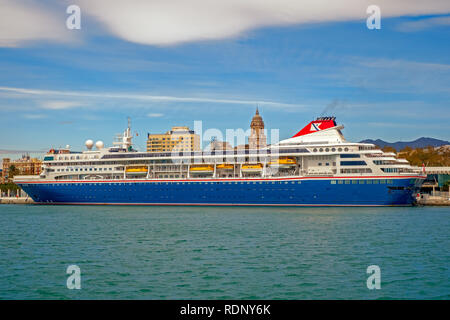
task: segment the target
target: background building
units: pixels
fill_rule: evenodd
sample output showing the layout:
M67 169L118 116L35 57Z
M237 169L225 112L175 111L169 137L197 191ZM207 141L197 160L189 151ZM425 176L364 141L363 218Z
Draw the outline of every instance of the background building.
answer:
M249 144L249 148L252 149L256 149L263 148L267 146L267 139L264 133L264 122L262 118L259 114L259 112L258 107L254 116L251 122L251 133L249 139L248 138Z
M4 158L2 162L1 180L2 184L12 180L12 177L16 175L39 175L41 171L42 161L36 158L32 158L24 155L21 159L16 160L12 160L12 162L10 158Z
M187 127L172 127L172 129L164 134L152 134L148 133L147 146L147 152L153 152L176 151L200 151L200 137L192 130Z
M220 141L216 140L212 140L210 144L210 149L211 151L218 150L233 150L233 148L229 142Z

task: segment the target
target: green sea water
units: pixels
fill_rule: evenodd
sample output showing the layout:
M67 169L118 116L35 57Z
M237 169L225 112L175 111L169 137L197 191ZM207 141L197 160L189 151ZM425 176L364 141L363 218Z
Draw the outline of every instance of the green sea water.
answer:
M0 299L450 299L450 207L374 208L305 208L179 207L63 206L0 205ZM81 271L81 289L69 290L66 285L67 277L66 270L69 265L78 265ZM369 265L379 265L381 272L381 289L368 290L366 283L369 276L366 272Z

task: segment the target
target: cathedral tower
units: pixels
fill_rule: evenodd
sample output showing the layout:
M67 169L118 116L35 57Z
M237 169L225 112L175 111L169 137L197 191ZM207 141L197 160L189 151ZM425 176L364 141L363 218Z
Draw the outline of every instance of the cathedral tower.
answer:
M261 116L260 116L258 108L257 108L254 116L252 120L250 125L251 129L251 133L249 139L249 148L252 149L256 149L263 148L267 146L267 139L264 133L264 122Z

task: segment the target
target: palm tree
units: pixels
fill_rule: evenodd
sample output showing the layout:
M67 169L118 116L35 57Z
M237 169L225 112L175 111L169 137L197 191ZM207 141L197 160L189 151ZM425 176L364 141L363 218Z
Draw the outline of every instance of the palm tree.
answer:
M15 165L11 165L9 168L8 173L8 179L12 179L13 177L19 173L19 171L16 167Z

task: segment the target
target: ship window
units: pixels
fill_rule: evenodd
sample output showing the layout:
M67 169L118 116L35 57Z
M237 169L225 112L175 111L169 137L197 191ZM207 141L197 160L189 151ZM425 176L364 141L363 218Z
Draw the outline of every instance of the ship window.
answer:
M323 148L321 148L320 147L319 152L323 152Z
M358 154L342 154L341 153L340 158L360 158L360 155Z
M331 149L333 153L334 152L336 151L336 148L333 148Z
M359 184L365 184L365 181L363 180L359 180Z
M366 162L364 161L342 161L339 163L343 166L354 166L352 165L359 166L366 165Z
M326 166L329 166L329 163L326 163Z
M380 180L380 184L386 184L386 180Z
M329 148L326 148L325 151L328 152L329 152Z
M372 184L372 180L367 180L366 183L368 184Z
M338 148L338 151L341 152L342 152L342 148Z
M336 184L336 180L331 180L330 183L332 184Z
M340 180L339 179L338 184L343 184L343 182L344 181Z
M350 180L345 180L345 184L350 184Z
M373 180L373 184L378 184L380 182L377 180Z
M352 184L357 184L359 182L356 180L352 180Z
M345 153L346 152L350 150L346 147L347 148L344 148Z
M320 162L319 161L318 166L322 166L322 163Z

